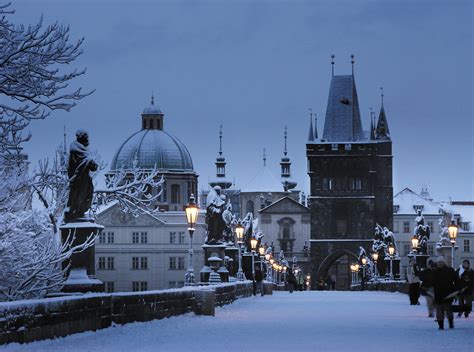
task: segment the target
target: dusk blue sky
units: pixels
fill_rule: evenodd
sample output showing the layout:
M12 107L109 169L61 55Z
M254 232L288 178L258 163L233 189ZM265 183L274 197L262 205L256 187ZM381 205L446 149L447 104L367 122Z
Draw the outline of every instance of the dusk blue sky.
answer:
M355 75L364 130L369 128L369 106L378 112L380 105L380 85L385 89L385 107L393 142L394 194L407 186L418 192L425 186L436 200L474 200L473 169L474 162L473 127L473 9L471 1L450 0L408 1L141 1L12 1L17 13L10 18L18 23L34 23L43 13L46 24L55 21L70 25L72 39L85 36L84 53L77 62L77 67L88 67L87 74L74 84L97 92L83 100L71 113L55 112L46 120L33 123L30 127L33 137L25 148L32 162L51 155L62 139L64 124L70 141L79 127L90 131L91 147L98 149L104 160L110 163L115 151L128 136L140 128L140 112L149 104L151 92L155 92L155 101L165 114L165 130L177 136L186 144L192 156L202 190L215 172L214 162L217 154L219 124L224 125L224 153L228 162L228 177L235 177L237 187L246 185L262 166L262 149L267 148L268 163L278 175L283 145L283 128L288 125L288 140L293 174L306 194L308 189L305 149L309 122L308 107L319 115L318 130L322 134L331 73L330 54L336 54L335 74L350 74L350 53L355 55Z

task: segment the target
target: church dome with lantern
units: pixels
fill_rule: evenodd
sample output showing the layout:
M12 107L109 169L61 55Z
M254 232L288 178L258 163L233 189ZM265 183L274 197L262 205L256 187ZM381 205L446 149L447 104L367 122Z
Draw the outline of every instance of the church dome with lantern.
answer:
M152 96L150 105L144 109L141 115L142 125L140 130L134 133L121 144L113 157L109 173L119 170L130 170L136 167L145 170L156 169L163 175L165 182L161 200L164 210L181 210L192 193L196 194L197 186L197 174L195 173L191 156L184 143L175 136L164 130L163 124L164 120L164 115L160 108L156 105Z

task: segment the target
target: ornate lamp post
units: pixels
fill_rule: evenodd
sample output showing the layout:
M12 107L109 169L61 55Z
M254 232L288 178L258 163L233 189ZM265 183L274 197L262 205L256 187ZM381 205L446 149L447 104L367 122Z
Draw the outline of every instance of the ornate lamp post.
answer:
M395 247L393 245L389 245L388 249L390 260L390 279L392 280L394 279L393 272L393 258L395 251Z
M253 237L250 241L251 246L252 264L252 281L255 282L255 255L258 242L258 240L254 238Z
M260 258L260 265L261 271L263 274L263 263L265 256L265 248L262 244L258 249L259 254Z
M358 263L355 263L354 266L356 277L356 283L358 283L359 279L359 271L360 267Z
M374 252L373 254L372 252L372 258L374 262L374 271L375 279L377 282L378 276L378 274L377 263L379 255L378 252Z
M366 271L367 259L365 256L361 259L363 271L362 280L362 289L366 288L365 287L366 275Z
M237 280L239 281L243 281L245 277L244 276L242 269L242 259L241 246L243 242L244 234L244 230L245 230L240 221L239 221L235 229L236 237L237 237L238 251L239 260L237 276Z
M350 265L351 275L351 284L354 285L355 283L355 265L353 264Z
M195 202L194 194L191 194L188 204L185 209L187 221L188 225L189 225L188 230L190 239L189 242L189 254L188 267L187 271L185 275L185 286L192 286L195 284L194 279L193 254L193 234L195 230L194 226L197 222L198 215L199 211L199 208Z
M267 253L265 256L266 264L267 274L266 279L267 281L271 281L271 264L270 266L271 253Z
M454 253L457 235L458 231L458 227L456 224L454 218L453 220L452 218L451 223L448 227L448 231L452 247L451 254L451 265L453 269L454 267Z

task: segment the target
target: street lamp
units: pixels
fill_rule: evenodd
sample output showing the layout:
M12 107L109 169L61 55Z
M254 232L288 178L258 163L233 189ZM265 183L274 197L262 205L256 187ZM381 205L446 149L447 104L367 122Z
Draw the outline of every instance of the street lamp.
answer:
M375 278L377 281L378 276L378 272L377 263L379 255L378 252L374 252L373 254L372 252L372 256L374 263L374 272Z
M418 249L419 241L417 236L415 235L414 235L411 240L412 246L412 251L416 253Z
M263 263L265 256L265 247L263 245L258 248L258 249L260 257L260 265L261 271L263 274Z
M186 206L185 210L188 226L189 224L188 230L190 238L189 243L189 256L188 267L187 271L185 275L185 286L192 286L195 284L194 279L193 254L193 234L195 230L194 226L197 222L198 215L199 211L199 208L195 202L194 194L191 194L188 205Z
M242 269L242 261L241 246L243 242L244 234L244 230L245 230L240 221L239 221L235 229L235 233L236 233L238 247L239 265L237 275L237 280L239 281L243 281L244 279L244 275Z
M255 282L255 270L254 265L255 267L254 259L256 248L257 248L258 240L253 237L252 237L250 241L251 246L252 264L252 281Z
M454 269L454 252L456 241L458 231L458 227L453 218L451 221L451 223L448 227L448 231L450 239L450 241L452 245L452 250L451 257L452 255L451 261L451 265Z
M390 258L390 279L392 280L394 279L393 272L393 258L395 251L395 247L391 244L390 246L389 244L388 250Z

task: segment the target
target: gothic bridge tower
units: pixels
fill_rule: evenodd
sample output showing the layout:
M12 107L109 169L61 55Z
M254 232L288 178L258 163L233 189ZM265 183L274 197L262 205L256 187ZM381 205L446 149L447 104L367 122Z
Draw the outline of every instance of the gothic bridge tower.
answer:
M354 74L354 60L352 55L352 75L334 75L334 60L323 133L321 138L317 138L317 130L313 133L312 118L306 151L310 181L311 239L312 284L314 290L319 280L326 280L329 274L339 289L349 288L350 283L349 263L356 260L361 245L369 253L374 234L374 229L376 222L391 229L393 225L392 151L392 144L384 108L382 90L382 103L377 123L371 120L370 131L363 131Z

